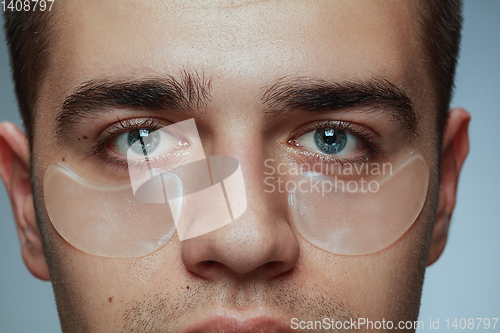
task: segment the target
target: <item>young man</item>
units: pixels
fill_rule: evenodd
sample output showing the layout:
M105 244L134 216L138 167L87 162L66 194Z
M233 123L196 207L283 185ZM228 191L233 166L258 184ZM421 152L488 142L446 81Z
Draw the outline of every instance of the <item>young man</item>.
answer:
M5 122L0 129L0 172L9 194L20 235L24 262L33 275L53 283L63 332L237 332L414 330L418 312L425 266L435 262L445 246L449 221L453 210L459 173L468 151L467 125L470 117L464 109L448 109L460 36L460 6L454 2L414 1L169 1L56 1L49 12L7 13L7 28L19 102L28 134ZM138 205L127 197L107 196L132 173L127 171L140 157L164 148L171 160L192 162L198 135L203 156L231 156L238 160L244 182L245 211L225 226L189 238L183 233L163 233L164 239L148 251L141 236L159 219L152 206ZM358 191L293 191L313 178L303 169L317 165L325 168L316 173L332 183L340 165L367 167L367 181L375 181L369 201ZM154 140L154 131L195 118L196 130L183 137L165 130ZM184 210L210 209L210 197L204 197ZM136 160L126 159L132 146L145 138ZM387 174L373 173L376 163L393 167ZM133 242L120 242L122 230ZM378 213L366 208L373 201L379 209ZM353 180L343 169L343 181ZM110 223L121 225L109 232Z

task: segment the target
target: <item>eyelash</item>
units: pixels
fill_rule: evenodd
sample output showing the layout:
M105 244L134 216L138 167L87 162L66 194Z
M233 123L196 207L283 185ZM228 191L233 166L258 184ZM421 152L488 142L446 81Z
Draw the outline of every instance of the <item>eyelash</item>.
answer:
M301 136L319 129L330 128L344 131L354 136L362 142L366 146L369 151L367 154L353 158L341 158L330 156L304 149L301 153L311 158L311 157L321 162L337 164L341 166L348 165L361 165L365 163L369 160L380 158L383 155L379 145L374 141L374 133L361 126L354 125L353 123L344 121L337 121L329 120L327 121L320 122L294 133L294 137L288 141L289 144L294 146L301 147L297 142L297 138Z

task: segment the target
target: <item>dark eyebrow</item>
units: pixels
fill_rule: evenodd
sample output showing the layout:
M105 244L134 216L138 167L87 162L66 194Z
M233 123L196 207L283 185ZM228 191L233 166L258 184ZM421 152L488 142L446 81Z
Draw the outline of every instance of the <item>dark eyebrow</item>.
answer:
M180 111L192 111L206 105L210 97L210 81L200 74L184 71L181 76L177 78L173 76L145 78L130 81L105 78L90 80L77 87L70 95L66 97L56 118L56 131L58 138L71 132L73 125L90 117L96 117L103 113L119 108L126 108L157 111L168 109Z
M398 121L411 132L415 131L418 121L412 101L402 89L386 79L374 78L367 80L331 82L326 80L300 77L282 77L264 89L261 99L268 108L267 114L276 115L301 110L316 112L322 112L335 111L355 107L365 107L369 110L390 111L394 120Z

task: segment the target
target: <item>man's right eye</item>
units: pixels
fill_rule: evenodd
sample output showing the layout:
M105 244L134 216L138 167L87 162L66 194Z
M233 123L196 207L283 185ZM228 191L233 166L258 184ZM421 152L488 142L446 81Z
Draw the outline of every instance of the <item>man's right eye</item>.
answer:
M109 141L108 148L114 153L128 159L143 158L146 156L151 157L159 156L167 154L187 145L189 144L184 140L180 139L169 132L161 129L157 130L149 128L137 128L121 134Z

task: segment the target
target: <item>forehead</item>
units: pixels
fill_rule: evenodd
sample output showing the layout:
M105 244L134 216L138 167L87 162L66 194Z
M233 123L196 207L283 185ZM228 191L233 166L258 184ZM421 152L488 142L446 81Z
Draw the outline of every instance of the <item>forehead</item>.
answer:
M415 89L421 49L414 10L407 2L399 1L239 1L222 0L216 1L125 1L66 1L58 14L57 29L57 41L52 57L56 63L51 74L62 91L96 77L119 76L146 76L173 73L182 68L201 69L211 75L225 79L252 80L262 83L286 75L313 76L326 79L377 76L386 77L410 90Z

